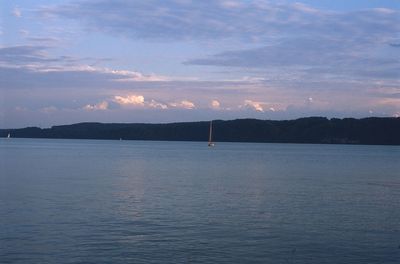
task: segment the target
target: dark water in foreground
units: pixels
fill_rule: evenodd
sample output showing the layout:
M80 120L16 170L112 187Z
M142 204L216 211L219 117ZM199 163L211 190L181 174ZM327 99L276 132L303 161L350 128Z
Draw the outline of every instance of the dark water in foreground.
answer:
M0 263L319 263L400 263L400 147L377 146L218 143L214 149L207 149L206 143L184 142L97 141L76 140L0 139Z

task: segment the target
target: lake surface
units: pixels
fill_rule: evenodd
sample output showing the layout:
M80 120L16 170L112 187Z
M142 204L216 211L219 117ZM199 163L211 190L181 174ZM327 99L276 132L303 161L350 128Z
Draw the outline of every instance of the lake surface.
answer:
M400 263L400 147L389 146L217 143L216 148L208 148L206 142L170 142L21 139L1 139L0 147L0 263L319 263Z

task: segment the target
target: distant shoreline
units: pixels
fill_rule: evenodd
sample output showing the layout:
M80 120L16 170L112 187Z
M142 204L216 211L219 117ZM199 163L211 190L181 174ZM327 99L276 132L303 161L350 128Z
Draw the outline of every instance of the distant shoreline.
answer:
M264 143L299 143L322 144L350 144L373 145L400 145L400 118L382 118L374 117L358 119L346 118L341 119L335 118L330 119L323 117L309 117L292 120L285 120L277 121L273 120L241 119L225 121L219 120L213 120L213 139L217 142L241 142ZM6 137L10 132L11 138L34 138L75 139L138 140L171 141L208 141L208 135L209 121L171 123L161 124L131 123L84 123L56 126L49 128L30 127L17 129L0 129L0 137Z

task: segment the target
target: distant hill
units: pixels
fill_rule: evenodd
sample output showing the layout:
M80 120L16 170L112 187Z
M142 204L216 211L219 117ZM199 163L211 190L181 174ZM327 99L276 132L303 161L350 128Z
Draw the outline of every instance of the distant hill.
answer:
M226 121L219 120L213 121L214 141L219 142L259 142L292 143L315 143L338 144L368 144L391 145L400 145L400 118L369 118L359 119L349 118L339 119L335 118L329 119L322 117L310 117L291 120L275 121L271 120L241 119ZM56 126L46 129L31 127L19 129L0 129L0 137L6 137L9 132L11 137L28 138L55 138L78 139L107 139L142 140L189 141L207 141L208 137L209 122L203 121L201 122L192 122L161 124L152 124L134 123L130 124L118 123L81 123L69 125Z

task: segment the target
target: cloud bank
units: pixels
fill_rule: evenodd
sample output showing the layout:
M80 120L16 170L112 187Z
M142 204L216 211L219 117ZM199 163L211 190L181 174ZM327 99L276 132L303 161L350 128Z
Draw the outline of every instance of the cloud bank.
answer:
M400 11L391 8L349 9L340 11L324 10L293 1L242 0L206 0L202 1L172 0L127 1L117 0L78 0L64 3L48 1L46 6L33 8L8 6L8 18L16 28L12 34L4 27L0 28L1 33L7 41L0 49L0 88L4 102L1 106L1 120L37 120L58 116L62 120L75 119L113 121L123 115L130 122L132 117L139 119L179 121L173 118L201 119L249 117L266 118L288 118L310 115L344 116L397 115L400 111L400 60Z

